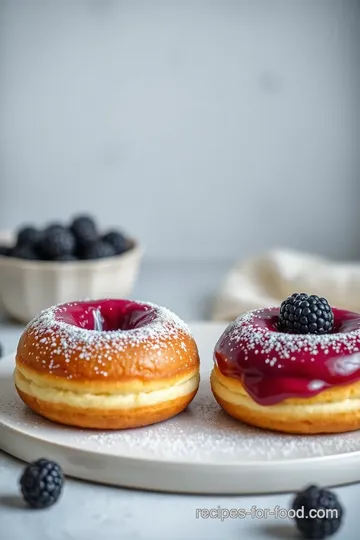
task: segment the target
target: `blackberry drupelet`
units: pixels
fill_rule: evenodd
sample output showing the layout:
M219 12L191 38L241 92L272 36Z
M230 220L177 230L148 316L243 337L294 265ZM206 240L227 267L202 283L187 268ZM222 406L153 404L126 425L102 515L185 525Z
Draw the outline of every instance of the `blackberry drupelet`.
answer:
M315 295L308 295L304 293L295 293L281 303L278 325L279 330L285 332L301 334L324 334L329 333L333 330L334 322L334 317L332 309L325 298L320 298Z
M119 255L123 253L128 250L129 244L129 242L127 238L121 233L117 231L110 231L102 237L102 240L106 242L111 245L114 249L116 254Z
M87 260L111 257L115 255L115 251L113 247L109 243L102 241L97 241L88 246L82 253L82 259L87 259Z
M23 497L26 502L30 507L38 509L46 508L51 506L58 500L63 488L64 478L61 468L57 463L44 459L39 459L26 467L20 479L20 486Z
M95 242L98 238L97 226L93 218L89 216L83 215L84 216L79 216L74 219L70 227L70 228L74 235L79 249L85 248Z
M43 258L50 260L56 260L64 255L73 254L75 247L75 239L71 231L64 227L54 225L54 226L47 228L42 239L38 245L39 252Z
M339 530L344 513L343 509L336 495L330 491L312 485L297 494L293 502L292 508L297 514L295 518L296 525L303 538L310 540L321 540L333 535ZM315 513L315 517L311 516Z
M41 231L40 231L35 228L31 226L21 228L17 233L16 247L27 245L34 245L38 243L41 239L42 235Z

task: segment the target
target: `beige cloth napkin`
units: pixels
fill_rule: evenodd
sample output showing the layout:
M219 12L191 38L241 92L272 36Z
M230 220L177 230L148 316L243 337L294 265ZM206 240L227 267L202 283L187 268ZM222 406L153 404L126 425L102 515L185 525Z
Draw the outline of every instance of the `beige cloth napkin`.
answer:
M230 272L225 280L213 307L212 318L216 320L232 320L242 313L252 309L278 305L288 296L295 292L303 292L325 297L331 305L342 308L360 312L360 263L340 263L309 254L286 250L274 250L237 264Z

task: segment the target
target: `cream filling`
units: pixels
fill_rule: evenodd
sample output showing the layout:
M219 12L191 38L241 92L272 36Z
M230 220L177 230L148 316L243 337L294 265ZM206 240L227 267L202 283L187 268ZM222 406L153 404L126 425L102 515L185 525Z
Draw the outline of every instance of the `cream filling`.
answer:
M197 374L186 381L163 389L149 392L145 392L121 394L95 394L60 390L47 385L40 386L24 376L16 369L14 373L15 384L20 391L40 400L53 403L58 403L74 407L101 409L130 409L155 405L164 402L170 401L190 394L196 390L199 384L199 375Z
M269 415L288 414L294 417L348 412L360 410L360 398L348 399L336 402L304 404L290 404L280 403L269 406L263 406L258 404L251 398L239 393L232 392L215 378L213 378L212 383L213 389L220 398L234 405L239 405L245 408L263 413L265 412Z

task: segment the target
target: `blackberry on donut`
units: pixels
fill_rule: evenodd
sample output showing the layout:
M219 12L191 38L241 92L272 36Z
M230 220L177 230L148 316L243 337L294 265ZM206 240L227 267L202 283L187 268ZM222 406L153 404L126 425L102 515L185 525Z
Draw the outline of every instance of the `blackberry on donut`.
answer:
M228 326L217 342L214 351L214 368L211 374L211 387L215 398L223 409L232 416L250 425L287 433L337 433L360 429L360 314L330 306L326 299L313 295L294 293L278 307L255 310L240 316Z
M281 303L278 325L280 331L302 334L326 334L333 330L334 316L331 308L328 302L325 298L320 298L316 295L309 296L305 293L295 293Z

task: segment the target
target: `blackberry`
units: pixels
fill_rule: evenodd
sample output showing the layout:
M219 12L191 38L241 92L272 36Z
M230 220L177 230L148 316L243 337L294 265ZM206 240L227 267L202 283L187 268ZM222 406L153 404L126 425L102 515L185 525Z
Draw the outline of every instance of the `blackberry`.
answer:
M44 231L45 234L47 234L56 230L62 230L66 227L60 223L55 222L53 223L48 224Z
M60 257L71 254L73 254L75 247L75 239L72 233L65 227L57 225L54 225L47 228L44 233L42 240L38 243L38 248L40 256L49 260L56 260Z
M38 258L37 252L31 244L25 244L23 245L17 246L12 250L11 251L9 255L16 258L27 260L37 260Z
M334 322L334 315L330 306L325 298L320 298L315 295L308 295L304 293L295 293L281 303L278 325L279 331L301 334L324 334L329 333L333 330Z
M121 254L128 250L129 244L128 239L121 233L117 231L110 231L102 237L102 240L110 244L114 249L116 254L120 255Z
M116 254L114 249L109 243L102 241L97 241L88 246L82 253L82 258L88 260L102 258L111 257Z
M19 247L25 245L35 245L41 240L42 232L33 227L29 226L21 228L17 233L17 237L16 244Z
M79 248L85 248L95 242L98 238L98 234L96 224L93 218L89 216L83 215L84 216L79 216L74 219L70 227L75 237Z
M330 491L312 485L297 494L293 502L292 507L295 513L295 521L297 528L304 538L311 540L319 540L324 539L336 533L340 528L344 512L342 507L336 495Z
M64 481L64 477L60 466L56 463L43 458L29 464L25 469L20 479L20 484L21 492L25 501L30 507L38 509L46 508L51 506L58 500L63 488Z

